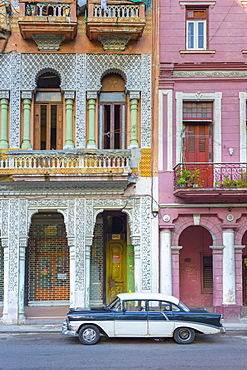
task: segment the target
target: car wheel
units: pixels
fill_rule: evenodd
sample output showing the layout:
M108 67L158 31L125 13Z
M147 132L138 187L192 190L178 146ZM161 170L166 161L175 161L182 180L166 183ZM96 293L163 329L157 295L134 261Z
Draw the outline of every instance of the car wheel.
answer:
M84 325L79 331L79 339L82 344L91 345L95 344L99 341L100 337L100 333L98 328L94 325Z
M174 339L177 343L182 344L188 344L192 343L195 337L195 332L193 329L182 327L184 328L177 328L174 333Z

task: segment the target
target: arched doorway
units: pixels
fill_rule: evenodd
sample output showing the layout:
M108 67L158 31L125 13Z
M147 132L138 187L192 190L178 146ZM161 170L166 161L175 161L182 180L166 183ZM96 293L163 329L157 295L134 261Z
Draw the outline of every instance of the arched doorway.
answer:
M69 300L70 287L69 280L69 251L64 222L62 214L57 213L38 213L32 217L32 221L29 234L29 239L26 256L26 285L25 304L34 306L42 304L51 305L67 304Z
M179 240L179 244L183 247L180 252L180 299L186 304L191 307L211 307L213 303L213 275L212 256L212 252L209 246L211 246L213 241L209 232L203 226L190 226L181 233Z
M63 97L60 88L60 77L53 72L45 72L38 77L37 84L37 90L35 96L35 111L34 141L34 149L37 150L63 149Z
M95 226L92 246L90 266L90 298L91 304L95 305L104 303L108 303L119 293L134 290L134 250L129 239L129 232L126 214L118 211L105 211L98 215Z

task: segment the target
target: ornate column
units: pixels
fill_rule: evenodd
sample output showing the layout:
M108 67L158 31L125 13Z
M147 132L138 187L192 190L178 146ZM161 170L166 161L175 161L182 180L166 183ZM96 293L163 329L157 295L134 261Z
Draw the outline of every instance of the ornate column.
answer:
M132 244L134 247L134 268L135 286L135 292L140 292L141 290L141 263L140 244L140 237L138 236L131 236Z
M171 295L172 293L172 274L171 253L171 229L161 229L160 232L160 292L166 294Z
M234 230L239 226L236 224L227 225L229 224L222 224L223 236L223 243L224 247L223 252L223 291L222 312L224 319L234 320L238 319L241 315L242 306L237 305L236 300L236 286L235 263L235 259L234 236Z
M66 106L66 135L64 149L72 149L74 148L73 133L73 110L75 94L73 91L65 91L64 95Z
M0 90L0 104L1 118L1 122L0 141L0 149L5 149L9 148L8 137L8 116L9 96L9 91L2 90L1 92Z
M242 306L242 310L241 314L243 314L243 278L242 274L243 270L242 266L243 262L243 250L245 247L245 245L236 245L234 246L235 254L235 268L236 276L235 274L236 284L236 304Z
M4 293L3 310L2 321L4 322L7 320L8 316L8 303L9 279L9 253L8 240L9 239L1 237L2 246L4 249Z
M171 246L171 250L172 256L171 254L172 266L172 295L177 296L175 297L180 298L180 277L179 258L180 251L182 248L182 246Z
M88 133L87 148L97 148L96 144L95 135L95 113L97 96L97 92L95 91L89 91L87 92L88 108Z
M140 98L140 92L138 91L130 91L130 123L131 127L130 144L128 148L130 149L133 148L137 148L139 147L138 142L138 138L137 134L138 134L137 130L138 122L138 102Z
M74 238L68 238L68 242L70 257L70 307L75 307L75 270L76 272L75 265L75 245Z
M221 311L221 306L223 299L223 252L224 246L209 246L212 250L212 254L213 274L213 308L215 312L217 312Z
M31 115L31 109L32 95L32 91L23 91L21 96L23 101L24 121L23 134L23 138L21 148L26 149L32 149L30 135Z
M24 302L25 284L25 258L26 248L28 240L28 238L20 238L19 249L19 299L19 315L18 322L19 324L24 323L25 323Z

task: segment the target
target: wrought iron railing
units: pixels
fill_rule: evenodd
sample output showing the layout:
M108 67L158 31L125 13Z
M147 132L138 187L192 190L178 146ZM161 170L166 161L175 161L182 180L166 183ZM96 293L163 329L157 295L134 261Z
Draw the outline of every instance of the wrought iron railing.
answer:
M85 153L75 154L53 153L52 151L48 153L43 153L32 151L29 153L23 153L2 155L0 158L0 173L10 172L6 170L13 170L14 173L29 171L37 173L38 171L44 169L51 170L67 170L66 172L77 170L81 172L80 170L100 170L98 171L110 170L119 172L120 171L127 173L131 172L130 169L130 153L116 154L107 153L105 154L91 154Z
M247 163L180 163L174 167L174 189L183 188L189 188L193 187L206 188L215 188L219 187L224 188L247 188Z

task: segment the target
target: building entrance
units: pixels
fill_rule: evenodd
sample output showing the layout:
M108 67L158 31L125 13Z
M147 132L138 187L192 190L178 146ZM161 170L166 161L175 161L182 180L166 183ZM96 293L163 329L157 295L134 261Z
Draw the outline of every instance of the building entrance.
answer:
M55 213L53 214L38 214L33 217L29 235L29 242L27 251L26 266L26 295L25 304L34 305L38 302L69 301L69 253L63 218L61 214Z

